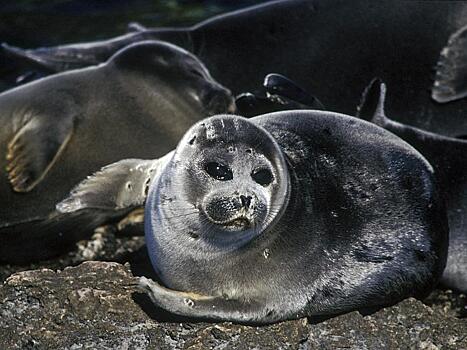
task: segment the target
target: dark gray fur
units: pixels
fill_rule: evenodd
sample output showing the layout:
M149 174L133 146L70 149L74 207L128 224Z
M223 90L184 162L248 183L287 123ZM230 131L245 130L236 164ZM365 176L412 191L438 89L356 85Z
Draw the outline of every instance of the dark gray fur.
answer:
M435 183L431 166L416 150L396 136L374 125L348 116L323 111L291 111L263 115L250 120L234 116L216 116L199 122L186 133L174 153L166 156L154 174L145 208L145 228L148 250L155 269L165 287L146 278L141 278L141 288L147 291L155 304L173 313L193 318L253 323L266 323L306 316L332 315L352 310L366 310L391 304L412 295L422 296L434 287L445 265L448 229L444 206ZM206 166L210 161L229 166L233 176L225 181L217 180L208 174ZM254 181L252 175L258 167L270 169L274 176L273 182L264 187ZM216 222L209 207L214 203L227 219L225 223ZM250 226L231 227L232 219L240 216L249 220ZM79 202L86 193L69 198L68 203ZM100 192L97 182L90 192ZM242 201L241 196L251 196L252 201ZM113 195L103 191L97 197ZM269 209L266 216L258 207ZM220 197L231 200L219 202Z
M375 79L367 88L362 101L359 116L394 133L416 148L433 166L435 170L435 175L440 184L440 188L445 199L448 213L449 227L449 248L446 268L443 274L442 283L447 287L467 292L467 140L447 137L397 122L390 119L385 115L384 109L386 88L384 83Z
M146 235L149 252L159 277L168 290L146 279L141 283L157 305L178 314L191 317L242 322L265 323L298 317L335 314L346 311L387 305L410 295L423 293L433 287L444 266L447 228L443 206L433 182L431 167L418 152L398 138L366 123L341 115L325 112L298 111L269 114L254 118L250 121L236 117L219 116L200 122L188 131L172 157L161 170L153 182L146 207ZM254 183L248 176L251 167L245 150L253 144L254 156L278 157L270 151L279 148L286 162L286 169L277 169L277 174L285 179L290 177L288 200L281 194L282 207L273 211L274 217L259 222L254 236L247 230L233 233L225 231L225 227L210 222L203 210L205 200L221 190L224 196L229 188L231 198L251 193ZM204 172L202 164L213 160L231 165L234 175L232 181L214 181ZM282 163L271 159L274 168Z

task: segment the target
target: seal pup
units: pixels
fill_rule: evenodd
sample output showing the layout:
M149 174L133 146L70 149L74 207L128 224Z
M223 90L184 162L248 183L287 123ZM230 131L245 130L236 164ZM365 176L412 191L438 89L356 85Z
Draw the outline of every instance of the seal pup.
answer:
M441 282L446 286L467 293L467 157L467 140L447 137L397 122L390 119L386 116L384 109L386 97L386 86L380 79L374 79L364 93L358 116L390 131L403 139L423 154L433 166L447 207L449 226L449 248L446 268L443 274Z
M353 310L360 310L392 304L408 296L424 294L432 288L440 276L445 265L448 231L445 211L433 178L433 169L420 153L396 136L368 122L344 115L320 111L289 111L267 114L250 119L225 115L215 116L197 123L183 136L175 151L156 161L126 160L112 165L84 181L57 208L65 215L106 207L110 213L125 202L131 207L145 204L145 229L148 251L157 274L164 286L142 277L139 284L157 305L173 313L193 318L253 323L267 323L306 316L331 315ZM129 165L146 169L138 181L125 168ZM124 200L120 195L128 182L132 182L133 194Z
M459 127L467 130L467 99L458 99L463 95L454 93L456 100L446 104L441 104L431 99L433 84L433 70L451 35L467 25L467 1L428 1L358 0L348 2L339 0L291 0L287 1L275 1L214 17L188 28L154 28L140 31L103 41L30 50L12 49L15 60L26 59L56 71L103 61L118 49L133 42L155 38L172 42L183 47L197 55L220 82L231 89L235 95L242 92L255 90L257 82L270 72L276 72L287 76L308 91L314 91L318 86L321 101L328 109L351 115L355 115L355 103L360 97L361 92L373 77L379 76L391 87L398 87L386 109L393 115L401 116L401 122L451 136L455 135ZM441 85L435 86L433 91L449 88L444 79L436 79ZM448 65L442 76L449 77L454 66Z
M48 256L63 250L68 242L74 242L75 233L81 233L81 229L71 230L72 226L87 228L88 219L83 223L75 220L69 225L53 215L55 205L78 183L89 174L112 162L131 157L151 157L163 155L173 148L184 133L192 124L208 115L231 111L235 106L230 92L215 81L201 62L195 56L180 48L168 43L151 41L132 45L118 52L106 64L58 74L11 90L0 95L0 173L0 260L11 261L31 260Z

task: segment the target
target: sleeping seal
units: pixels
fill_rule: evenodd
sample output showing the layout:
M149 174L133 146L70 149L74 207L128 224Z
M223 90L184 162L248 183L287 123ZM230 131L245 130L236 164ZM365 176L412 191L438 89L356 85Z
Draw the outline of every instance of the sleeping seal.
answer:
M148 250L155 270L165 287L143 277L139 283L157 305L173 313L193 318L253 323L267 323L305 316L330 315L356 309L363 310L394 303L408 296L426 293L434 286L445 265L448 229L445 211L428 162L412 147L396 136L368 122L340 114L320 111L293 111L272 113L250 119L225 115L215 116L195 124L180 141L176 150L155 161L125 160L107 167L78 186L58 207L64 215L104 208L111 212L117 208L143 205L149 188L145 208L145 230Z
M257 82L270 72L277 72L290 78L309 91L320 91L319 98L328 109L351 115L355 114L355 103L368 82L375 76L382 78L394 92L394 97L386 107L390 115L401 116L399 121L450 136L454 136L459 127L467 129L467 99L462 99L467 90L466 47L467 9L467 1L425 1L361 0L346 1L338 0L291 0L277 1L214 17L188 28L154 28L131 33L104 41L31 50L9 49L15 60L27 59L31 64L55 71L102 62L117 50L133 42L155 38L176 43L197 55L220 82L236 93L255 90ZM438 71L433 85L433 69ZM446 104L437 103L451 101Z
M55 206L79 181L106 164L130 157L152 157L164 154L174 147L185 131L195 122L209 115L227 112L233 108L233 99L229 91L214 81L202 63L193 55L171 44L152 41L132 45L115 54L107 63L94 67L66 72L37 81L9 91L0 95L0 196L0 260L13 261L42 258L63 250L67 242L73 242L93 220L75 218L65 222L53 214Z
M467 156L467 140L447 137L397 122L390 119L385 115L384 109L386 88L384 83L378 80L374 80L365 91L359 111L359 117L368 120L396 134L422 153L433 166L444 197L446 201L449 225L449 245L447 263L441 282L448 287L467 293Z

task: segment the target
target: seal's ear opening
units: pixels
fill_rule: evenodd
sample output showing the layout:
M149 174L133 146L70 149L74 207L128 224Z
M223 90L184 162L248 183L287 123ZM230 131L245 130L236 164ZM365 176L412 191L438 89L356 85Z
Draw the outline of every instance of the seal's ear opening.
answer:
M357 107L357 111L356 116L361 119L374 122L376 118L380 118L385 116L384 110L384 106L386 93L386 86L384 82L379 78L374 78L365 89L362 96L359 106Z

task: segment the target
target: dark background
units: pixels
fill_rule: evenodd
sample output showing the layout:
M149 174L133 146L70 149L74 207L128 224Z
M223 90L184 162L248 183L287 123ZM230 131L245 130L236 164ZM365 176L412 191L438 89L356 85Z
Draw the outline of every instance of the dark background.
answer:
M127 33L127 23L135 21L149 27L190 25L213 15L268 1L266 0L168 0L134 0L130 1L116 0L21 0L11 1L0 1L0 42L6 42L12 45L28 48L102 39Z

